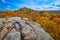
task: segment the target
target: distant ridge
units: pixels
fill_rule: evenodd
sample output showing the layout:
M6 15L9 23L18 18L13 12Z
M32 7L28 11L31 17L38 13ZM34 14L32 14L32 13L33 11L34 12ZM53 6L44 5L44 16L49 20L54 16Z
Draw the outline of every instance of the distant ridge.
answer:
M55 14L60 14L60 10L41 10L38 12L45 12L45 11L50 13L50 14L54 13Z
M60 14L60 10L34 10L30 8L26 8L25 6L24 8L20 8L21 9L15 10L14 12L16 11L17 12L17 11L22 11L23 12L24 11L25 12L25 11L28 11L29 12L29 11L32 12L32 11L37 11L37 12L49 12L51 15L53 12L54 14ZM7 11L11 11L11 10L7 10L7 11L0 11L0 14L1 12L7 12ZM12 11L13 12L13 11Z

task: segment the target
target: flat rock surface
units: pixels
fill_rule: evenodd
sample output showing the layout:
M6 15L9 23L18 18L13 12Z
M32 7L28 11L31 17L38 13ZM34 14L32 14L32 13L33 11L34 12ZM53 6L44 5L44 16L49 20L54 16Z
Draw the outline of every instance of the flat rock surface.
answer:
M55 40L50 36L51 35L47 33L41 26L41 25L35 22L31 22L26 18L15 17L11 17L9 18L0 18L0 40Z

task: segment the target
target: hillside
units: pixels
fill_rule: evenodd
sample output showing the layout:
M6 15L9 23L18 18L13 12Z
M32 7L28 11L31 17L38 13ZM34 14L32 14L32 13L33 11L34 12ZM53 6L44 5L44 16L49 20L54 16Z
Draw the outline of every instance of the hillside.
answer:
M33 10L29 8L21 8L21 9L13 11L10 11L0 12L0 18L4 18L15 17L28 18L30 20L28 21L35 22L36 22L40 24L46 32L48 32L54 39L55 40L60 40L60 15L59 10L55 11L53 10L52 12L52 10L48 12L49 11L41 11ZM57 30L56 31L56 29L57 29Z

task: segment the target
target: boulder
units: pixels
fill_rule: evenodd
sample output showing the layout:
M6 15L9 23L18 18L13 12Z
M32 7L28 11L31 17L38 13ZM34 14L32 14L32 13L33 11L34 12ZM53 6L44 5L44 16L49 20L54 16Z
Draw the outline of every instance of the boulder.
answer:
M0 40L54 40L51 36L51 35L46 32L41 26L41 25L35 22L32 22L27 19L27 18L13 17L9 17L11 18L6 18L4 19L8 19L1 22L0 20ZM3 20L3 18L0 19L1 20ZM4 22L6 23L3 23Z

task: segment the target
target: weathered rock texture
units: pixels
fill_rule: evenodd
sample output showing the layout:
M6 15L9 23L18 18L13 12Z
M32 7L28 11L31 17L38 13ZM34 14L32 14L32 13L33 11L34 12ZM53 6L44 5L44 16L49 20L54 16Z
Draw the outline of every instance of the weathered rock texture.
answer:
M48 33L44 31L44 30L39 24L35 22L31 22L26 18L15 17L12 17L8 18L0 18L0 40L54 40Z

